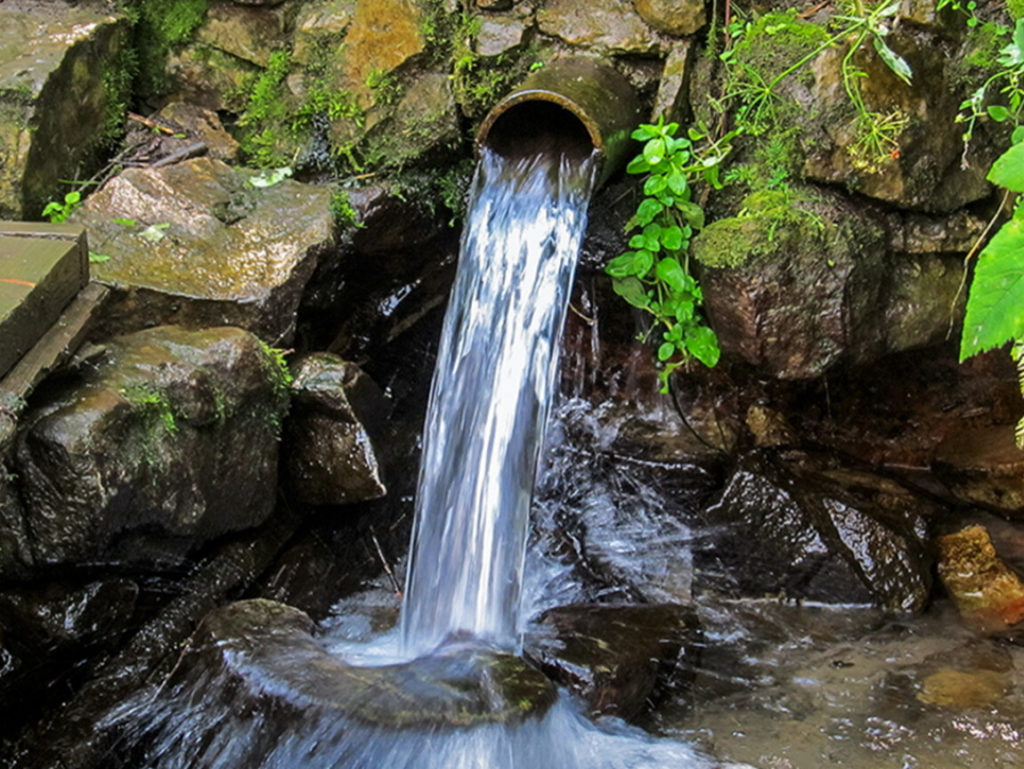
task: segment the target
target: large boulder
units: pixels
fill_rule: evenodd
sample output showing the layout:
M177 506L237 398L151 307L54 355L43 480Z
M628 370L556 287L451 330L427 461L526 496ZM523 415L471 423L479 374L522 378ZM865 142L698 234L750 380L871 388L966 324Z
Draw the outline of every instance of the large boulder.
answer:
M931 585L931 562L926 552L927 522L922 514L925 504L894 483L867 474L822 467L804 455L780 456L768 451L755 451L743 457L716 503L702 512L705 528L694 555L698 588L751 597L776 596L825 602L870 604L898 611L921 611L928 601Z
M333 248L335 238L329 187L304 184L288 179L268 186L268 177L202 157L162 167L128 169L89 198L75 219L88 228L91 250L108 260L92 265L94 277L116 288L109 319L113 330L135 330L142 322L194 325L237 325L277 345L289 339L294 330L297 309L303 291L321 256Z
M70 379L41 396L25 414L14 463L24 504L24 522L36 566L120 559L130 562L174 562L189 550L224 534L260 524L272 512L277 478L278 433L287 400L286 371L261 341L249 333L233 327L191 331L177 327L157 327L121 337L87 352L74 369Z
M8 0L0 5L0 142L0 219L37 219L48 200L62 198L60 179L88 178L104 144L116 138L121 126L129 76L125 69L126 19L97 9L97 4L73 4L59 0L43 4L32 0Z

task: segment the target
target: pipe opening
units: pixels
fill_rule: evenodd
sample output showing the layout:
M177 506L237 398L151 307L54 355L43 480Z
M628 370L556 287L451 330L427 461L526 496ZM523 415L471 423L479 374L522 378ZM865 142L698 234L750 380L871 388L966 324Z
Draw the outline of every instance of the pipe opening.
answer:
M555 102L541 98L526 98L509 104L493 119L479 141L482 145L507 158L522 158L545 154L566 156L571 160L582 161L594 151L597 145L585 124L573 111Z

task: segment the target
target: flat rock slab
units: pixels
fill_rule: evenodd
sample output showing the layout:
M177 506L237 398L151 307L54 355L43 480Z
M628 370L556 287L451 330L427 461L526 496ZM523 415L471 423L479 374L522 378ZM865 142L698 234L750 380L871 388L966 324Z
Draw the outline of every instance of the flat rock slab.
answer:
M185 654L173 689L196 696L204 696L191 688L212 681L231 690L239 707L267 714L267 729L275 728L274 715L297 710L310 722L323 719L391 729L450 729L486 723L517 723L528 717L541 715L556 701L556 689L545 676L517 656L479 648L456 648L406 663L358 668L327 652L313 636L314 623L303 611L261 598L234 603L207 615ZM302 728L289 719L276 726Z
M72 4L59 0L44 3L27 0L7 0L0 4L0 191L0 217L15 218L38 217L47 200L56 196L62 178L75 178L76 168L91 163L102 143L117 100L112 77L121 64L122 50L127 32L126 18L102 12L100 4Z
M46 333L61 312L88 280L88 264L84 230L80 227L40 224L0 223L0 378Z
M88 228L92 250L110 259L94 265L93 276L117 289L109 317L114 330L133 330L158 321L191 325L234 325L244 328L273 343L286 342L294 330L295 317L301 294L321 255L334 246L334 224L330 209L330 188L284 180L266 187L259 173L203 157L160 168L130 168L90 197L74 219Z

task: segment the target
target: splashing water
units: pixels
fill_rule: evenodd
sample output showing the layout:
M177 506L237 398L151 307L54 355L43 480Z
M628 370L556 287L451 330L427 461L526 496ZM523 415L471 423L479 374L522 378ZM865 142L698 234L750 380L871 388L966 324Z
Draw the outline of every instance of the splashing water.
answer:
M513 160L485 149L478 168L456 282L445 323L430 400L403 619L403 639L408 652L426 653L453 635L468 634L506 648L516 647L517 615L529 511L543 432L554 390L558 345L594 177L594 157L580 162L551 152Z
M389 633L364 643L339 643L323 637L308 640L360 675L377 665L416 665L445 645L448 652L484 647L519 651L521 590L531 502L545 425L554 395L560 337L596 170L595 158L550 149L513 159L485 150L478 167L456 282L446 318L428 410L411 554L399 637ZM224 656L228 664L193 668L156 696L124 703L106 724L132 722L143 735L144 766L162 769L377 769L696 769L712 765L682 741L655 738L614 718L589 721L563 691L543 715L506 723L484 718L477 725L402 726L403 713L396 713L390 725L368 723L360 714L291 695L278 700L290 685L231 654ZM293 667L298 678L326 674L308 666L291 649L273 663ZM241 637L238 654L259 656L262 643Z

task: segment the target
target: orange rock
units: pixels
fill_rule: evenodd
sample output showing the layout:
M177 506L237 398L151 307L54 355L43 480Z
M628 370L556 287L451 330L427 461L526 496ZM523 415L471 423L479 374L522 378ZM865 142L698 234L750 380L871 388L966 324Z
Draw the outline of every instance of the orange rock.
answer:
M978 524L937 539L939 553L938 571L943 584L954 599L962 616L970 622L987 631L999 631L1024 620L1024 582L998 556L986 529Z

